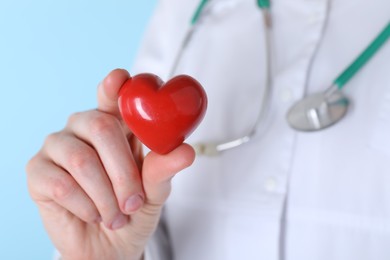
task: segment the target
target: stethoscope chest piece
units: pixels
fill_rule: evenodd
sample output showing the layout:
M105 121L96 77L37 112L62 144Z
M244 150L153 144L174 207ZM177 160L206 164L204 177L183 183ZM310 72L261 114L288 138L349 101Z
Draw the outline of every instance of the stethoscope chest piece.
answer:
M336 123L343 118L347 111L349 103L348 98L344 96L341 90L350 79L364 66L390 37L390 21L379 34L359 56L334 80L332 85L328 90L312 95L310 95L298 102L288 111L287 120L290 126L295 129L301 131L317 131L328 127Z
M349 104L349 100L341 91L348 81L377 53L380 48L390 37L390 21L385 27L359 56L344 70L333 81L330 88L323 92L307 96L292 106L287 115L288 124L294 129L300 131L318 131L333 125L342 119L347 112ZM265 60L266 67L265 76L265 84L258 116L251 129L247 134L221 142L202 142L193 145L198 155L214 156L233 148L238 147L250 141L258 132L258 126L264 121L266 112L270 106L272 81L272 61L271 57L272 51L272 39L271 35L272 23L269 0L258 0L257 3L262 11L264 20ZM200 19L207 11L208 3L213 2L209 0L201 0L201 1L193 16L190 29L184 39L172 66L170 75L173 76L185 50L191 41ZM307 72L310 73L313 59L307 68ZM316 58L317 47L312 55L312 59ZM305 90L308 90L306 82L303 86ZM321 39L325 33L322 32ZM360 33L357 29L356 33ZM307 79L310 78L308 74Z
M287 120L290 126L295 129L301 131L317 131L328 127L334 124L343 118L348 109L349 101L340 90L333 88L328 91L317 93L306 97L291 107L287 114Z

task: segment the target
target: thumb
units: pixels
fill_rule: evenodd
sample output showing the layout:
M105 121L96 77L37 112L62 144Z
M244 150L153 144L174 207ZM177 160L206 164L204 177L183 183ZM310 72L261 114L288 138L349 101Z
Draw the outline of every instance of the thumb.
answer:
M171 180L175 174L188 167L192 164L195 158L195 151L189 144L183 144L168 154L160 155L154 152L151 152L145 157L142 171L142 175L146 198L146 204L151 204L156 206L162 206L169 195L171 188Z
M115 116L119 117L120 113L119 112L118 101L119 93L120 89L125 82L130 78L130 74L126 70L122 69L115 69L108 74L103 81L99 84L97 92L98 106L98 110L111 114Z

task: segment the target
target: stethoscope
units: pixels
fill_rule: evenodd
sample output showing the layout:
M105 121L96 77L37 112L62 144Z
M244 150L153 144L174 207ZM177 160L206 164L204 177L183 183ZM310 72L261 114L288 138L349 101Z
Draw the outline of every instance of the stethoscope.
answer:
M321 130L333 125L342 119L347 112L349 104L349 99L343 94L342 90L347 83L377 52L380 48L390 37L390 21L386 26L361 54L343 71L340 74L325 91L320 92L306 96L302 99L294 104L289 110L286 117L288 124L295 130L308 132ZM272 24L270 12L270 0L256 0L258 6L262 12L263 16L266 61L265 86L262 97L260 110L257 118L252 128L247 135L226 142L218 143L198 143L193 145L198 155L215 156L222 152L239 146L250 141L256 133L261 122L264 121L269 105L272 84L271 79L271 39L270 35ZM202 0L196 10L191 20L191 26L184 39L171 69L170 76L174 75L179 63L199 24L201 17L207 14L210 0Z

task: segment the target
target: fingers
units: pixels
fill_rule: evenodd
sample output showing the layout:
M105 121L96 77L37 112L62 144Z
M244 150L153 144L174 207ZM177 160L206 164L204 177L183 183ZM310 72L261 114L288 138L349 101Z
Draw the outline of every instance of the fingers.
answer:
M101 218L99 213L93 202L69 174L51 162L38 157L33 158L28 165L28 178L29 190L32 197L40 206L50 205L53 201L57 204L66 209L83 221L91 223L96 223L100 222Z
M104 223L108 228L115 229L122 227L127 223L128 217L123 214L119 208L111 183L102 164L98 155L94 149L80 140L68 134L61 133L49 136L43 150L43 154L50 158L54 163L64 169L68 173L68 178L62 178L64 185L68 185L75 189L82 189L95 206L100 214ZM70 198L68 204L64 205L67 209L80 208L79 197ZM58 170L50 174L57 174L53 178L57 178L58 172ZM56 202L59 199L53 198ZM78 216L77 212L74 214Z
M190 166L193 162L195 158L195 152L192 147L186 144L183 144L166 155L160 155L151 151L144 159L142 178L143 176L144 187L147 198L146 203L157 205L162 205L167 198L170 192L170 181L176 173Z
M120 112L119 114L118 101L119 91L122 85L130 78L130 74L126 70L122 69L116 69L109 73L103 81L99 84L98 89L98 110L111 114L119 118Z
M139 169L134 159L126 136L117 118L108 114L96 111L91 111L87 113L79 113L72 116L66 128L81 139L92 145L98 153L98 155L110 180L122 212L129 214L133 213L142 206L144 197L143 192Z

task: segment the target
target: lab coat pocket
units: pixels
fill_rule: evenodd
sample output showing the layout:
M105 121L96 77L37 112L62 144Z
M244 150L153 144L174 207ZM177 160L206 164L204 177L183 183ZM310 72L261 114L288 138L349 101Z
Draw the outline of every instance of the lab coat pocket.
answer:
M382 100L382 104L379 106L380 108L377 114L375 115L376 119L374 122L372 135L370 144L373 149L390 157L390 91L387 91L384 96Z

